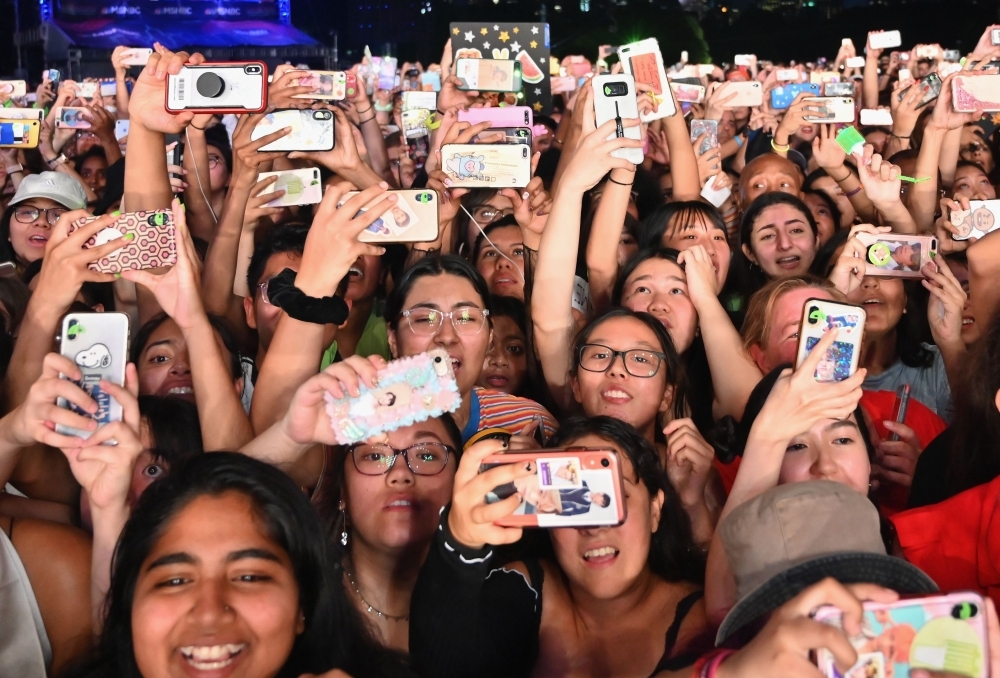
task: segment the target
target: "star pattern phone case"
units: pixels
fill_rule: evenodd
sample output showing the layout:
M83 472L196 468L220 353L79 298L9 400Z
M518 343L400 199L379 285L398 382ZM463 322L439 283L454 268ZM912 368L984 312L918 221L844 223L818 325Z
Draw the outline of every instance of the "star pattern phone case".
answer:
M415 356L393 361L377 373L377 388L370 389L362 384L359 397L336 398L326 393L326 407L337 442L344 445L360 442L384 432L391 431L457 410L462 400L447 352L439 349Z
M82 247L88 249L100 246L118 238L133 236L131 243L105 257L88 264L91 270L106 273L119 273L126 270L144 270L175 265L177 260L176 233L171 210L159 210L124 214L115 222L92 237ZM70 229L71 233L100 217L88 217L75 222Z

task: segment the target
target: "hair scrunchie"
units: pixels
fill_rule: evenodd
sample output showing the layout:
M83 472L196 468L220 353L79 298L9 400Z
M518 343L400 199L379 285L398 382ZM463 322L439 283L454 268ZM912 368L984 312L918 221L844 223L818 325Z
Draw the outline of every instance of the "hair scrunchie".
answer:
M347 320L349 313L349 306L340 296L328 296L320 298L310 297L295 286L296 272L287 268L268 282L267 290L270 303L286 312L289 316L297 320L317 324L332 324L339 325Z

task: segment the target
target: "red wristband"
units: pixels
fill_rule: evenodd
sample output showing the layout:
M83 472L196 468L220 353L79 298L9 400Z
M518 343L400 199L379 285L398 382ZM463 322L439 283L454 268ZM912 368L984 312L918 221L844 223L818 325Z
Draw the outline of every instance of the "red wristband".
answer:
M700 658L693 667L692 678L714 678L718 667L736 651L728 649L718 649Z

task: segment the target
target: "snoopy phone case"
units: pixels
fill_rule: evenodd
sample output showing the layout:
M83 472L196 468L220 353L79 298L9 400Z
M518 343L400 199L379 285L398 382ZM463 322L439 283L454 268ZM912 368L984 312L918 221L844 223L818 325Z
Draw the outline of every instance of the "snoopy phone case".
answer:
M377 373L376 389L361 384L359 397L335 398L328 393L325 397L326 407L337 442L344 445L360 442L379 434L417 423L459 409L461 398L449 356L446 351L439 349L393 361Z
M118 220L93 236L83 246L84 250L97 247L116 239L131 236L131 242L115 252L89 264L91 270L104 273L119 273L126 270L145 270L175 265L177 258L176 232L171 209L121 214ZM88 217L75 222L70 229L71 233L101 217Z
M60 354L72 360L82 372L82 380L76 383L97 402L99 408L96 414L91 415L71 405L63 398L58 398L57 405L96 420L99 426L122 419L122 405L101 388L99 383L102 379L118 385L124 385L129 339L129 316L123 313L71 313L64 317L60 337ZM94 433L57 425L57 433L85 438Z
M527 186L531 177L531 152L528 145L449 144L442 147L442 168L453 181L455 187L522 188Z

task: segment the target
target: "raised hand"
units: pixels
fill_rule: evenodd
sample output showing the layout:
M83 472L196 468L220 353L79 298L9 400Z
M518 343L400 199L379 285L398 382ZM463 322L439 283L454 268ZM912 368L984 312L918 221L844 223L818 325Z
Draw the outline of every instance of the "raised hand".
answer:
M844 295L849 294L859 287L864 280L866 246L855 236L859 233L867 233L875 236L892 232L890 227L878 227L868 224L852 225L849 236L841 253L838 257L828 278Z
M180 134L195 116L194 111L184 111L175 115L165 111L167 76L178 74L185 64L197 65L204 62L204 57L197 53L189 55L185 52L175 53L156 43L154 52L137 79L129 100L130 128L138 126L153 132Z
M928 264L922 271L925 277L921 282L930 294L927 311L929 325L936 344L963 350L965 346L961 336L963 316L963 309L967 300L967 295L947 264L942 261L940 264Z
M84 282L114 282L114 275L91 270L88 265L122 248L130 241L126 238L118 238L100 246L84 249L85 243L92 237L115 222L121 213L115 212L101 217L70 234L70 228L75 221L91 216L83 210L74 210L63 214L52 229L51 236L46 245L42 268L39 274L35 294L54 308L68 309L78 295Z
M836 141L836 125L818 125L818 135L812 140L813 155L819 167L830 173L832 171L838 175L844 166L847 155Z
M320 152L294 152L287 155L291 159L306 159L322 165L334 172L340 174L357 170L363 162L360 155L354 135L354 128L344 112L338 108L332 108L335 119L335 136L336 142L332 150Z
M713 448L700 434L690 418L673 420L665 427L663 432L667 440L667 455L666 470L669 481L676 491L684 507L692 507L704 502L705 488L709 479L715 454Z
M881 155L875 153L872 144L865 144L862 152L855 154L858 164L859 178L866 195L878 209L885 211L887 206L901 201L900 193L901 183L901 168L883 159Z

